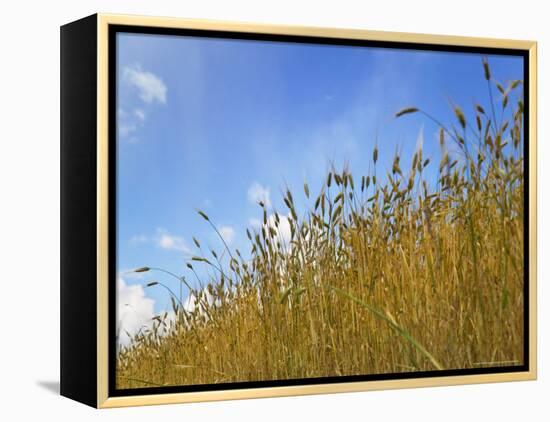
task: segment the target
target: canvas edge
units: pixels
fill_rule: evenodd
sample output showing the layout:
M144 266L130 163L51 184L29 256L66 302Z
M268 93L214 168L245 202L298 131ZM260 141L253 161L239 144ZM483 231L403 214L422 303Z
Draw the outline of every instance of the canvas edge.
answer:
M94 242L95 237L96 199L95 173L97 165L95 151L97 136L95 129L96 115L96 39L97 14L60 26L60 106L59 110L60 128L60 312L59 395L96 408L97 373L96 340L93 330L96 324L95 267L96 252Z
M98 74L97 111L97 323L97 407L102 408L260 398L412 388L530 380L537 380L536 272L537 268L537 151L537 45L535 41L392 32L352 29L260 24L253 23L145 16L105 14L99 13L97 21L98 50L97 55ZM276 387L199 392L108 397L108 228L108 25L126 25L173 28L202 29L254 33L360 39L442 45L511 49L528 51L530 75L529 102L529 232L529 370L522 372L408 379Z
M537 357L538 353L537 330L537 245L538 241L537 234L537 212L538 200L537 177L538 165L537 144L538 140L537 135L537 121L538 117L537 96L538 73L537 58L537 42L532 42L528 50L529 54L529 135L529 217L529 291L529 349L530 353L529 360L529 372L534 380L537 379Z
M97 26L97 77L97 160L97 255L97 360L97 408L102 407L108 401L109 369L108 335L109 331L108 316L108 281L109 277L108 268L109 255L108 242L108 200L109 196L108 185L108 68L108 19L98 13Z

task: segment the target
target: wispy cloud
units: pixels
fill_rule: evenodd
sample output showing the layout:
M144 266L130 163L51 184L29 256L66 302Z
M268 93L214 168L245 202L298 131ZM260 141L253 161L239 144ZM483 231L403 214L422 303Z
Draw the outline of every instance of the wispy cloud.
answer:
M131 280L129 279L138 280L143 279L146 275L142 272L135 272L134 269L123 269L118 271L118 277L120 277L124 279L125 280Z
M134 245L141 244L148 242L149 239L148 236L147 236L143 234L135 234L137 235L133 235L130 239L129 242Z
M417 152L422 151L424 142L424 125L422 124L419 131L416 143L416 146L415 151Z
M147 244L145 243L153 244L162 249L177 251L189 254L190 250L187 243L183 237L174 234L163 228L157 228L156 234L150 236L143 234L137 234L132 236L129 240L130 244L134 245ZM231 233L227 232L227 236L231 236ZM125 274L124 274L127 279L129 277Z
M131 134L137 130L137 125L129 123L127 124L120 124L119 127L119 132L122 137L126 138L130 136Z
M172 250L181 252L189 254L190 250L187 244L183 238L179 236L171 234L166 229L159 228L157 231L157 235L155 239L157 246L163 249L168 250Z
M249 201L256 204L260 201L264 203L266 207L270 208L272 204L270 197L270 190L257 182L254 182L249 188L247 193Z
M146 115L145 111L143 109L137 108L134 110L134 114L141 122L145 121Z
M221 233L220 234L223 239L228 245L231 244L235 236L235 230L233 227L229 226L223 226L217 230Z
M133 134L137 131L138 125L141 126L142 122L138 121L132 114L129 113L122 107L118 109L117 124L118 132L119 136L126 139L130 139Z
M167 86L160 77L148 71L143 70L139 64L123 67L122 74L122 86L129 95L121 96L122 105L118 111L118 132L120 137L133 142L137 141L136 133L145 123L148 116L148 109L155 103L165 105L167 98Z
M166 103L167 88L164 82L156 75L151 72L142 70L140 65L136 65L130 66L123 67L123 80L138 90L138 95L145 103L149 104L155 102Z
M263 222L259 219L255 218L250 218L248 223L249 223L250 226L255 229L261 229L262 223Z

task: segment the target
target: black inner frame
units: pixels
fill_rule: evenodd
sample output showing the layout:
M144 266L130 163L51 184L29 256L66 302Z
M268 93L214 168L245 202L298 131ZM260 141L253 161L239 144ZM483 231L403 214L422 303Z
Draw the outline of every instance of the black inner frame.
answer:
M109 204L108 217L109 249L108 268L109 275L108 282L108 360L109 364L108 385L108 397L241 389L248 388L324 384L352 382L454 376L522 372L529 371L529 217L529 115L530 111L529 86L529 50L430 44L422 44L407 42L381 41L286 35L280 35L195 29L184 29L121 25L108 25L108 108L109 112L108 123L108 175ZM524 332L523 365L394 373L390 373L297 379L225 383L116 389L116 274L117 238L116 234L117 178L116 112L117 108L117 33L133 33L138 34L184 36L276 42L387 48L399 49L515 56L523 58L524 101L524 268Z

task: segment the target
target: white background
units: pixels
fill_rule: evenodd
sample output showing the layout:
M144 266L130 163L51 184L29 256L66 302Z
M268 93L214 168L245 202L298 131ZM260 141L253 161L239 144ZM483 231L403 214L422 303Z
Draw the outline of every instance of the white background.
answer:
M19 1L3 1L1 10L0 65L0 242L1 246L0 309L0 418L5 421L26 420L145 420L149 421L184 420L191 421L230 420L342 420L346 419L447 421L478 420L518 421L522 419L536 421L550 420L549 322L550 304L546 282L549 272L549 225L545 218L549 211L549 199L543 195L548 189L549 169L544 167L549 155L548 138L550 127L550 91L545 77L550 71L550 34L544 1L388 1L320 1L279 0L113 1ZM340 27L537 40L539 44L539 278L539 381L470 386L404 390L149 407L97 411L58 396L59 344L59 25L96 12L126 13L303 25Z

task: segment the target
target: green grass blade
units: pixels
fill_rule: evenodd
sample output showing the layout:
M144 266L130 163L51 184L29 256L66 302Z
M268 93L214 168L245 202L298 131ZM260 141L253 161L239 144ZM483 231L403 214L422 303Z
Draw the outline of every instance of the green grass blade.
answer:
M376 316L389 324L389 326L404 338L429 360L436 369L441 370L443 369L442 365L413 337L402 327L397 324L390 318L380 311L361 300L351 295L345 291L336 287L332 286L330 287L339 294L348 298L368 310Z

